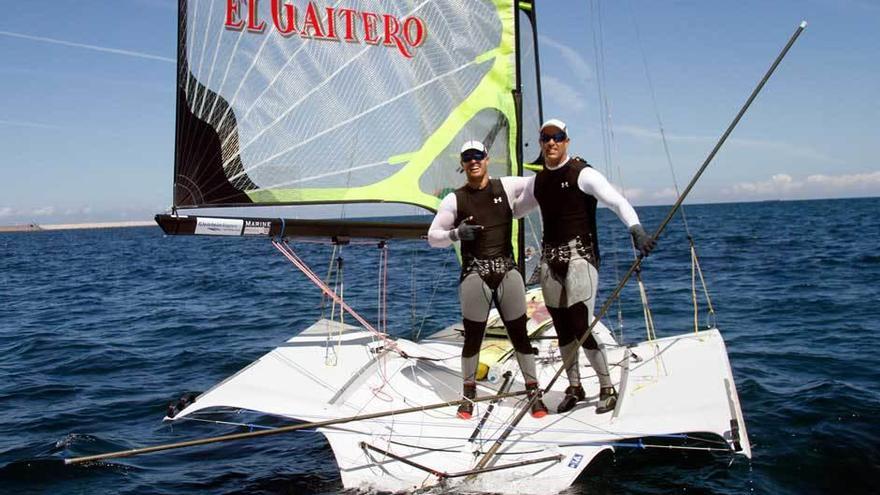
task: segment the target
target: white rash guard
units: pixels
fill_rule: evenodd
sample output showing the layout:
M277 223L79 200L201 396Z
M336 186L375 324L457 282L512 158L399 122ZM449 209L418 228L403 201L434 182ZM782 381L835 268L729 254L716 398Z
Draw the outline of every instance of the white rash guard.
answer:
M455 193L453 192L446 195L441 203L429 229L428 236L428 241L431 247L441 248L450 246L453 242L451 236L451 232L455 227L454 223L457 215L457 203ZM530 178L524 177L501 177L500 180L508 200L508 205L514 205L516 198L522 195Z
M578 186L581 191L594 197L602 204L610 208L628 228L640 223L638 216L632 206L607 180L601 173L591 167L585 167L578 176ZM535 176L530 176L521 195L516 198L513 209L515 218L521 218L538 206L538 202L534 195ZM569 160L567 156L560 166L547 169L554 170L566 165Z

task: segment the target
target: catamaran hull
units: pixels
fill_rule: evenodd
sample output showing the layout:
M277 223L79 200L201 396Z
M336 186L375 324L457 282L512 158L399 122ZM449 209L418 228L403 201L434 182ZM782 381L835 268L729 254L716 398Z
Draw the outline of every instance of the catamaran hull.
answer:
M612 375L621 395L615 412L596 415L598 380L582 358L582 381L589 397L567 414L551 414L539 420L526 415L486 466L500 469L468 476L526 401L524 396L503 399L487 414L489 402L478 402L473 420L457 419L454 406L345 423L320 429L332 446L344 487L398 491L407 491L440 485L478 491L513 493L548 493L564 490L602 452L643 437L660 438L695 433L716 435L732 451L751 457L750 447L724 343L717 329L640 343L629 347L617 347L604 325L597 332L607 349ZM363 415L459 400L461 334L450 328L418 344L404 340L394 341L407 357L391 350L363 329L323 319L202 395L173 419L179 421L215 407L245 409L308 422ZM547 383L562 363L555 339L544 339L539 342L539 374L542 385ZM552 411L562 398L567 382L563 376L543 398ZM502 383L479 382L478 396L495 395ZM515 365L512 392L525 388Z

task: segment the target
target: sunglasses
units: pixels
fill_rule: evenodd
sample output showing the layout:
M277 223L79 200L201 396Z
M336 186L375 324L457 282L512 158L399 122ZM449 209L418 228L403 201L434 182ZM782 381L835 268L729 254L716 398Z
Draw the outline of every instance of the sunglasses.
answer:
M461 153L461 162L469 162L473 160L481 161L488 155L484 152L476 150L472 151L468 151Z
M558 143L562 142L568 137L564 130L554 134L546 134L542 133L540 136L540 141L543 143L547 143L552 140Z

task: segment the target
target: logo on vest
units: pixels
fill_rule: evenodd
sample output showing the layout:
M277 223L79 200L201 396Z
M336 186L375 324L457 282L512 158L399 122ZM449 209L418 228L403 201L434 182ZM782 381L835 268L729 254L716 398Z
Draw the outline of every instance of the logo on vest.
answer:
M493 200L493 201L495 204L499 204L502 203L502 197L495 197Z
M565 181L561 183L561 188L568 188L569 186L569 185L568 181Z

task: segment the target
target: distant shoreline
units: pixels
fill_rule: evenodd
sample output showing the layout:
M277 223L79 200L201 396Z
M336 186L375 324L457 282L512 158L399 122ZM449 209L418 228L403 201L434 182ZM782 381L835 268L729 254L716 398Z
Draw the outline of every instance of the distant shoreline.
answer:
M97 229L133 227L144 227L157 226L154 220L143 220L139 221L95 222L88 222L64 224L48 224L44 225L35 223L12 225L0 225L0 233L21 232L32 232L66 230ZM750 201L715 202L707 203L686 203L686 207L762 203L794 202L830 201L849 200L859 200L878 199L878 196L852 196L854 197L832 198L786 199L769 199ZM656 208L669 207L671 204L639 204L635 208Z
M27 224L4 226L0 226L0 233L17 232L35 232L46 231L69 230L94 229L131 227L139 227L158 226L154 221L125 221L121 222L102 222L82 223L60 224L49 224L45 225L35 224Z

